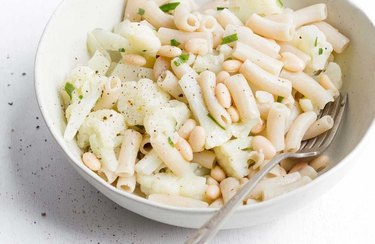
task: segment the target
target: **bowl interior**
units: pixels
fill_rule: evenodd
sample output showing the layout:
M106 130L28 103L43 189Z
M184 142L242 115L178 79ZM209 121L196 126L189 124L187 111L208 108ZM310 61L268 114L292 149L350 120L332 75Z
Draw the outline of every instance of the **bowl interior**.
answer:
M66 125L60 101L58 92L67 74L75 67L79 65L86 65L89 58L86 47L86 36L89 31L96 28L110 29L122 19L122 13L125 4L125 0L65 0L55 13L44 33L38 52L36 63L36 89L39 103L43 114L49 128L60 145L81 170L95 178L102 180L80 163L80 151L74 142L68 143L63 138L63 133ZM349 105L344 122L334 143L328 152L333 161L328 170L334 167L357 146L371 124L375 115L375 107L370 105L375 103L375 86L371 84L375 77L372 61L375 56L375 46L367 40L375 40L375 32L372 24L362 12L346 0L331 0L327 1L311 0L284 0L285 5L292 8L297 8L320 2L326 2L329 7L329 22L339 29L344 34L351 38L352 42L348 50L336 60L341 64L344 75L344 85L343 90L349 93Z

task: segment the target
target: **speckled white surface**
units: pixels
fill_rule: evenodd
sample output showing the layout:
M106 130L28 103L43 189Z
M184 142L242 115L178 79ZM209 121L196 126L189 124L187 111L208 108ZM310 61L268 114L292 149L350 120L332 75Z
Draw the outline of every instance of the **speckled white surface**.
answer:
M2 116L0 122L0 195L0 243L76 243L181 243L192 231L166 225L146 219L119 207L99 193L75 172L49 133L42 119L35 99L33 81L34 59L39 38L48 19L61 0L0 0L0 112ZM253 228L220 232L214 243L332 243L375 243L374 223L375 215L375 192L372 188L375 184L375 163L370 151L375 148L375 130L373 130L362 152L356 160L357 165L347 177L328 193L305 208L277 221ZM357 0L358 4L370 11L375 5L368 0ZM375 21L375 14L368 11L371 16Z

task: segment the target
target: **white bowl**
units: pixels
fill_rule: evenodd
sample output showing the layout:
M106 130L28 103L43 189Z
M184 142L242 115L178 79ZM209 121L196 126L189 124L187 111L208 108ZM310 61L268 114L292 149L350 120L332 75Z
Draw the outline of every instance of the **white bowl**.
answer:
M58 94L58 89L71 69L79 64L87 64L88 54L86 50L86 36L89 31L95 28L110 29L121 20L125 0L65 0L56 11L50 21L44 33L39 46L36 61L35 75L36 81L35 86L40 107L48 127L58 143L68 156L74 168L91 184L109 198L123 207L148 218L161 222L173 225L192 228L200 227L215 211L211 209L188 209L161 205L140 197L120 191L108 184L82 164L78 147L73 143L67 143L63 138L63 133L65 126L65 121ZM311 183L292 192L269 201L249 206L240 207L226 223L224 228L237 228L255 225L275 219L311 202L329 189L340 180L354 162L354 156L373 121L375 114L375 87L372 83L375 79L373 64L375 56L375 31L374 27L367 17L354 4L344 0L329 0L325 1L305 0L284 0L285 4L293 8L301 7L320 2L327 2L329 9L329 21L352 39L351 47L338 59L343 68L344 76L344 90L349 93L349 107L342 126L338 136L328 152L332 160L330 167Z

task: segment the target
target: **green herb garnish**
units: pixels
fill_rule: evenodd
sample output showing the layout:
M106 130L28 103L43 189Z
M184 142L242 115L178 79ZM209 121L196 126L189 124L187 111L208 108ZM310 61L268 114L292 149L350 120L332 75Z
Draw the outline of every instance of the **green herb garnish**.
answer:
M172 46L176 46L176 47L181 45L182 44L175 39L173 39L170 41L171 45Z
M277 5L281 8L285 7L284 6L283 2L281 1L283 0L276 0Z
M243 151L253 151L253 148L251 147L246 148L240 149Z
M145 14L145 10L143 8L139 8L138 10L138 14L142 16Z
M280 96L278 96L277 101L279 103L281 103L283 101L284 97Z
M79 95L79 99L82 100L83 99L83 95Z
M220 44L227 44L233 42L238 41L238 38L237 33L224 37L222 40L222 43Z
M207 114L208 118L209 118L217 125L222 129L225 130L225 128L217 122L215 118L209 113Z
M189 54L181 54L177 59L173 61L174 65L178 67L179 66L184 63L186 63L189 59Z
M314 76L318 76L325 70L318 70L314 72Z
M125 52L125 49L123 48L119 48L118 51L121 52Z
M171 3L165 4L161 6L160 5L160 9L164 12L168 12L176 9L176 7L181 3L179 2L173 2L175 3Z
M225 9L228 9L228 7L217 7L217 11L221 11Z
M319 48L319 55L322 55L323 53L323 48Z
M171 138L169 136L168 138L168 142L171 147L175 147L175 145Z
M316 37L314 45L316 48L318 44L318 37Z
M68 82L67 82L64 88L67 93L72 100L72 93L75 89L74 85Z

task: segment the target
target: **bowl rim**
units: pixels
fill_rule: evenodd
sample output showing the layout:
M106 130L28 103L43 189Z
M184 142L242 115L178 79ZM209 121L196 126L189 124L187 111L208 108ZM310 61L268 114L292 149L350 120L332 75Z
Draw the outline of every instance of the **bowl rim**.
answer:
M41 36L38 46L35 59L34 80L34 88L39 109L41 112L43 119L54 139L72 164L81 169L87 176L91 177L110 191L115 194L143 204L165 210L187 213L205 214L215 212L219 210L218 208L192 208L180 207L157 203L132 193L124 192L109 184L96 174L87 168L81 161L75 160L67 146L63 144L64 140L60 134L50 118L41 98L43 95L39 88L40 84L39 73L43 71L40 62L42 58L42 51L44 47L49 30L58 18L60 12L62 12L67 4L77 0L63 0L56 8L53 12L46 25ZM266 209L268 206L278 204L286 201L293 196L298 195L303 192L307 192L311 188L327 180L330 176L335 174L350 163L352 158L359 153L363 146L369 136L369 132L373 129L375 122L375 116L371 122L364 135L359 142L343 159L330 169L319 176L310 183L292 191L266 201L255 204L239 206L234 212L255 211L262 209ZM351 0L346 1L354 8L360 11L367 19L370 23L374 23L362 9L358 7L356 3ZM375 26L373 25L374 30L375 30Z

